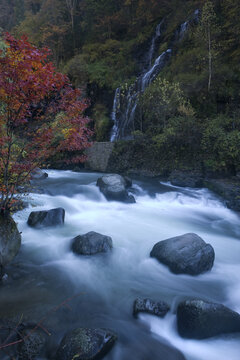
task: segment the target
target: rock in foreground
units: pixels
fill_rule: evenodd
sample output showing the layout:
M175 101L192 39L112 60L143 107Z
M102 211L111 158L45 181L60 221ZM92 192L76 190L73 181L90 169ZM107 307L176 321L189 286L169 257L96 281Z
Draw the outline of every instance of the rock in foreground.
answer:
M21 236L17 228L17 226L13 219L9 216L1 216L0 214L0 263L1 267L3 267L10 263L12 260L17 254L20 248L21 244Z
M177 311L177 324L179 333L183 338L202 339L207 338L222 334L240 332L240 316L239 314L220 304L205 301L198 299L193 300L188 300L183 302L179 304Z
M83 255L91 255L99 253L104 253L109 252L112 248L112 241L111 237L97 233L92 231L86 234L77 236L73 239L72 248L73 252Z
M37 228L42 227L49 227L53 226L62 225L64 222L65 214L65 210L62 208L56 208L46 211L41 211L31 212L30 214L27 222L29 226Z
M210 244L206 244L199 236L193 233L189 233L184 235L175 237L159 242L155 244L149 256L156 258L160 262L168 266L173 273L178 274L182 274L197 275L207 271L211 270L214 262L215 255L214 250Z
M108 174L110 175L105 175L98 179L97 181L97 185L102 193L103 193L107 200L112 200L119 201L127 203L135 203L135 198L131 195L128 194L127 188L130 184L129 180L126 180L121 176L117 174Z
M134 301L133 310L133 316L136 317L137 317L138 313L144 312L142 313L147 313L161 317L163 317L166 315L170 308L169 308L168 304L162 301L158 302L156 302L150 299L144 299L138 298Z
M37 329L25 329L19 333L19 340L23 338L25 338L23 342L19 343L18 348L18 350L19 360L33 360L37 358L43 350L45 346L46 340L46 338L41 330Z
M98 329L78 328L68 333L67 333L61 342L56 355L56 360L71 360L75 359L80 360L87 360L102 359L111 349L115 342L117 338L115 334L111 331L106 329Z

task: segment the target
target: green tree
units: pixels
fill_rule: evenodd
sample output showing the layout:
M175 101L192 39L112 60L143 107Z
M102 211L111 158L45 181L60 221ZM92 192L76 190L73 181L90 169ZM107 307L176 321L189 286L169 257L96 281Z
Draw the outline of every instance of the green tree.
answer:
M196 32L198 40L200 40L204 45L207 51L208 65L208 92L210 92L212 80L213 66L213 60L216 55L216 51L217 47L216 38L219 32L219 28L217 25L217 18L212 1L207 0L203 7L200 22Z
M145 131L147 127L147 129L154 133L161 131L166 127L168 119L175 116L180 115L191 112L191 107L185 97L183 92L180 87L179 83L170 82L165 79L158 77L146 90L142 97L142 109L144 118L143 127Z

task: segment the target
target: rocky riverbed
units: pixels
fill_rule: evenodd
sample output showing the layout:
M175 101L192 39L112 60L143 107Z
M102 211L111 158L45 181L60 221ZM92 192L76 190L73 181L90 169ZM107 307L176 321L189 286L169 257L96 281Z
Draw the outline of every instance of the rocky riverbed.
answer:
M85 351L84 359L93 359L96 353L101 353L105 360L139 359L174 360L200 360L204 359L219 360L239 360L239 301L240 289L237 275L240 269L239 216L225 206L214 194L205 189L180 188L158 180L134 179L132 185L128 180L124 182L128 195L134 197L135 202L128 203L114 199L108 200L97 186L97 179L102 175L95 173L77 173L69 171L48 171L49 176L41 181L42 193L28 194L29 207L15 214L14 218L22 235L22 246L18 255L7 269L8 279L1 284L0 303L1 318L18 326L27 339L16 347L10 347L7 351L17 351L25 360L28 347L34 348L36 359L54 359L61 353L64 360L71 359L81 351ZM153 248L180 236L173 244L187 249L180 260L184 262L185 254L202 254L199 259L206 259L209 253L201 250L208 246L213 252L208 266L196 274L175 274L167 264L159 258L149 257ZM225 316L225 323L210 319L207 331L201 324L201 318L212 319L210 310L218 306L219 317ZM59 219L59 210L52 213L52 209L63 209L66 215L57 227L54 220ZM189 330L188 315L197 309L193 328ZM44 221L35 228L27 224L29 217ZM196 338L211 337L207 340L196 340L187 335L189 331L197 333ZM74 252L73 244L76 240L81 251ZM193 255L194 262L198 264L198 256ZM191 238L180 238L185 234L190 234ZM29 334L36 327L32 340ZM217 333L214 325L217 321L219 325ZM180 305L193 303L192 307ZM2 351L2 359L8 359ZM0 335L6 339L6 332Z

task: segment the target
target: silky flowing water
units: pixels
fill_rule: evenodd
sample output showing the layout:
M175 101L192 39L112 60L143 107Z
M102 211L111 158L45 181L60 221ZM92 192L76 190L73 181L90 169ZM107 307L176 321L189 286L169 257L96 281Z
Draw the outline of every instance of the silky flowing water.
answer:
M118 340L112 351L104 358L108 360L166 360L179 359L173 347L181 351L188 360L239 360L240 348L240 334L230 335L199 341L182 339L177 333L175 312L178 302L188 297L196 297L221 303L240 313L240 239L239 216L225 207L221 200L206 189L182 189L154 180L134 180L133 191L137 204L127 204L107 201L96 186L96 181L100 174L92 173L76 173L69 171L50 171L48 178L40 183L44 193L28 195L29 207L17 213L14 217L22 234L22 249L9 271L9 281L2 286L0 294L0 316L13 316L17 319L23 315L28 321L37 321L44 319L43 324L52 334L50 341L53 348L65 332L75 327L101 327L113 329L118 335ZM181 235L188 232L195 232L214 247L216 255L215 263L212 271L195 277L184 275L174 275L163 265L148 256L155 242L174 236ZM114 248L112 253L94 256L77 256L71 252L71 238L90 231L95 231L112 237ZM62 206L66 211L65 225L61 227L36 230L29 227L26 222L30 211L50 209ZM163 300L171 304L171 312L163 319L143 314L137 319L132 318L132 307L134 299L138 296L155 300ZM52 309L70 297L69 307L60 306L56 312Z

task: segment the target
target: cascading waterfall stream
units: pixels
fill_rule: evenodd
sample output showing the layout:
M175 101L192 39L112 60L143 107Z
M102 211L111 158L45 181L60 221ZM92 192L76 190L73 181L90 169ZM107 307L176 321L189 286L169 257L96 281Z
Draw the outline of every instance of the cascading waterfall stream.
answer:
M157 40L160 38L161 34L161 29L164 20L163 20L157 25L156 29L155 34L152 39L150 50L149 50L147 58L148 58L148 65L149 69L150 69L152 65L152 61L155 50Z
M135 205L106 201L96 185L96 181L100 174L88 173L76 173L69 171L48 171L49 177L41 183L43 194L29 194L30 206L14 216L22 235L23 242L22 249L13 272L18 279L3 289L0 294L1 311L5 316L14 309L17 313L33 319L37 315L42 318L48 310L75 294L81 294L75 303L70 303L72 311L65 310L48 315L49 324L45 321L43 325L51 329L53 337L57 330L60 337L69 329L76 327L100 327L113 329L118 335L118 342L104 360L152 359L177 360L174 348L180 349L187 360L239 360L240 346L240 334L229 335L200 341L182 339L177 332L175 307L178 302L187 297L195 297L221 303L240 313L240 243L239 216L225 207L221 201L206 189L182 189L154 180L135 180L132 190L137 201ZM168 268L149 256L152 247L158 241L189 232L195 232L214 247L216 256L213 270L198 276L176 275L170 272ZM73 254L71 247L71 238L90 231L95 231L113 237L113 250L110 254L91 256L81 256ZM59 207L66 209L66 217L64 226L54 228L32 229L26 223L29 212ZM170 313L164 319L142 314L138 321L132 317L133 300L137 297L149 298L166 301L171 307Z
M114 124L111 134L110 141L114 141L120 139L126 139L131 136L131 132L135 130L135 118L139 97L151 83L161 71L167 63L171 56L172 49L169 49L158 56L152 65L152 60L156 49L156 45L160 38L162 33L162 27L164 23L163 19L157 26L153 37L152 38L150 47L146 56L147 62L146 60L147 65L140 76L136 80L134 83L129 86L126 94L124 94L120 87L118 88L115 93L111 118ZM199 11L196 10L191 20L186 21L180 25L175 35L175 41L181 41L185 34L191 21L198 22Z
M110 140L111 142L115 140L117 135L118 127L117 121L117 117L116 115L118 110L120 106L120 96L121 92L120 88L117 88L115 92L113 107L112 111L111 118L114 123L114 125L111 132L111 136Z
M163 20L157 25L155 33L151 41L151 45L148 52L146 57L148 66L144 73L138 78L134 84L130 85L126 97L126 103L122 110L121 103L121 88L116 89L115 93L111 118L114 124L111 134L110 141L114 141L119 138L124 137L124 133L124 129L130 124L128 123L134 123L134 118L138 100L138 95L140 91L144 91L143 87L145 83L147 84L145 80L143 80L145 75L153 73L157 66L156 61L152 68L152 61L155 50L156 44L161 35L161 28L163 24ZM123 131L120 131L120 126L123 130Z

